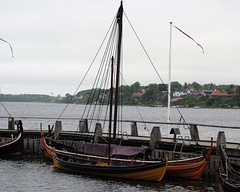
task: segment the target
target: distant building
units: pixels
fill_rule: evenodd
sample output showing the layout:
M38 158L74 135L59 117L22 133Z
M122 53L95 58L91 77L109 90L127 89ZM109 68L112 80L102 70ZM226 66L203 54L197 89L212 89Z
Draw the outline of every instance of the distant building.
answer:
M190 95L197 92L197 89L192 86L191 86L186 89L186 90L188 94L189 95Z
M173 98L178 98L182 96L187 95L187 93L185 89L180 89L182 90L178 90L173 93Z
M200 90L198 93L198 95L206 96L212 94L213 90Z
M133 93L133 96L136 97L142 97L143 94L138 92L139 93Z
M215 90L210 94L208 95L211 97L216 97L220 96L225 97L230 97L233 95L231 94L226 93L228 92L222 91L222 92L219 90Z

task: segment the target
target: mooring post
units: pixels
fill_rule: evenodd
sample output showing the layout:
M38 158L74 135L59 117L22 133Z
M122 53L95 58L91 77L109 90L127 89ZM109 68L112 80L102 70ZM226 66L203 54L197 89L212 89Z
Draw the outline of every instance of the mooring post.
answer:
M150 148L153 149L157 148L158 144L161 140L161 136L160 127L153 127L153 128L150 135Z
M8 130L14 130L14 118L13 117L9 117L8 120Z
M102 135L102 130L101 123L96 123L94 135L94 143L99 143L100 139Z
M62 130L62 125L61 121L56 121L55 124L54 137L56 140L58 138L59 134Z
M173 128L169 131L171 132L169 133L174 135L173 139L174 143L176 143L176 139L178 134L179 136L180 132L179 128Z
M89 132L88 129L88 120L87 119L83 119L79 121L79 132L85 133Z
M135 122L131 122L131 136L138 136L137 123Z
M223 145L222 146L225 150L226 144L226 139L224 131L220 131L218 132L217 141L217 147L219 150L219 145Z
M190 132L191 140L196 142L197 144L200 139L199 136L199 134L198 130L197 125L190 125Z
M224 131L219 131L218 134L217 139L216 154L217 155L219 156L220 154L220 145L222 145L222 148L225 149L226 147L226 139Z

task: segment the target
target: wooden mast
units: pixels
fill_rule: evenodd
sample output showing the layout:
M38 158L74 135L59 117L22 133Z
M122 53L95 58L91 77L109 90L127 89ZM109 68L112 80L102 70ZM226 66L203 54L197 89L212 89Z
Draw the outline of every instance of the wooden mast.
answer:
M110 160L111 146L111 134L112 118L112 108L113 102L112 104L113 96L113 70L114 72L113 65L114 59L112 56L111 63L111 80L110 95L110 107L109 122L109 133L108 148L108 165L110 164Z
M123 7L122 2L121 0L121 4L119 8L117 16L118 30L118 39L117 56L117 63L116 80L115 97L114 114L114 118L113 135L113 143L116 143L116 133L117 121L118 103L119 84L120 70L121 57L121 53L122 35L122 25Z

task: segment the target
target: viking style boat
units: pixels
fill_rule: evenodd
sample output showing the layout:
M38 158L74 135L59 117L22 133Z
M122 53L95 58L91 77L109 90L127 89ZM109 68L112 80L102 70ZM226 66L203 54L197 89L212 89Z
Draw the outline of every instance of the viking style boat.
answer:
M198 157L193 158L189 158L180 160L169 160L167 169L166 174L166 176L175 177L179 177L184 178L197 180L200 179L206 168L210 159L211 154L213 145L213 138L211 138L211 145L207 153Z
M169 177L176 177L181 178L192 179L196 180L200 179L206 168L210 159L211 154L213 145L213 140L211 137L211 145L209 149L206 154L201 155L197 157L192 158L180 159L170 160L169 159L167 168L166 173L165 175ZM91 160L100 161L107 163L108 161L107 157L91 155L87 155L82 150L82 153L76 153L74 149L72 152L65 150L65 149L69 146L62 146L57 149L55 149L55 153L72 156L83 159L87 160ZM43 134L42 127L41 129L42 141L44 152L46 156L52 159L53 157L52 146L55 146L53 145L48 145ZM128 159L119 159L113 158L111 161L114 163L118 163L120 162L124 164L136 164L136 165L149 163L149 161L130 160ZM64 149L64 150L61 150L61 148Z
M112 25L112 28L104 55L104 59L102 61L97 75L101 74L103 79L98 83L101 85L105 85L105 92L101 93L97 92L90 94L90 97L99 99L95 102L88 101L88 104L97 104L91 111L99 116L104 109L102 108L108 109L104 113L104 119L107 119L108 125L107 124L109 137L107 144L79 142L74 152L56 149L51 149L46 143L42 134L42 142L45 149L45 153L48 157L53 158L54 166L61 169L74 172L85 174L131 179L157 181L161 181L166 171L168 161L168 157L162 161L149 161L142 159L129 159L145 155L147 151L148 147L138 147L117 145L116 138L117 126L119 118L119 101L120 97L119 96L121 60L122 38L122 26L123 8L122 1ZM88 154L81 154L83 148L85 152L89 149ZM103 90L98 87L93 89L96 91ZM106 87L110 87L110 89L106 91ZM100 79L98 76L95 82ZM113 135L112 132L112 123L113 125ZM108 100L104 100L106 97ZM87 112L88 115L91 112Z
M220 169L219 168L220 178L221 184L224 190L231 192L233 191L235 192L240 191L240 166L230 161L230 160L222 146L221 144L220 147L221 165L222 165Z
M0 157L11 156L22 155L23 151L23 129L21 120L17 120L19 121L15 121L16 126L17 124L18 135L17 137L11 140L0 142Z
M166 161L152 163L148 162L147 164L136 165L136 164L110 163L112 164L105 163L101 161L86 160L79 158L73 156L61 155L55 152L53 156L54 167L73 172L77 173L93 175L102 176L121 178L127 179L142 180L157 181L161 181L166 171L168 158L166 156ZM53 151L54 153L54 148Z

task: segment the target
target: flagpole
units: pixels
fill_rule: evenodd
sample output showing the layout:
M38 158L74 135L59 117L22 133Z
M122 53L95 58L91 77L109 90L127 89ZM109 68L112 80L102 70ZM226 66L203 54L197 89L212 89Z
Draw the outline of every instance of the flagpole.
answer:
M172 32L172 22L170 22L170 36L169 51L169 72L168 87L168 109L167 118L167 122L170 123L170 115L171 99L171 48ZM169 135L170 125L169 123L167 130L167 138Z

